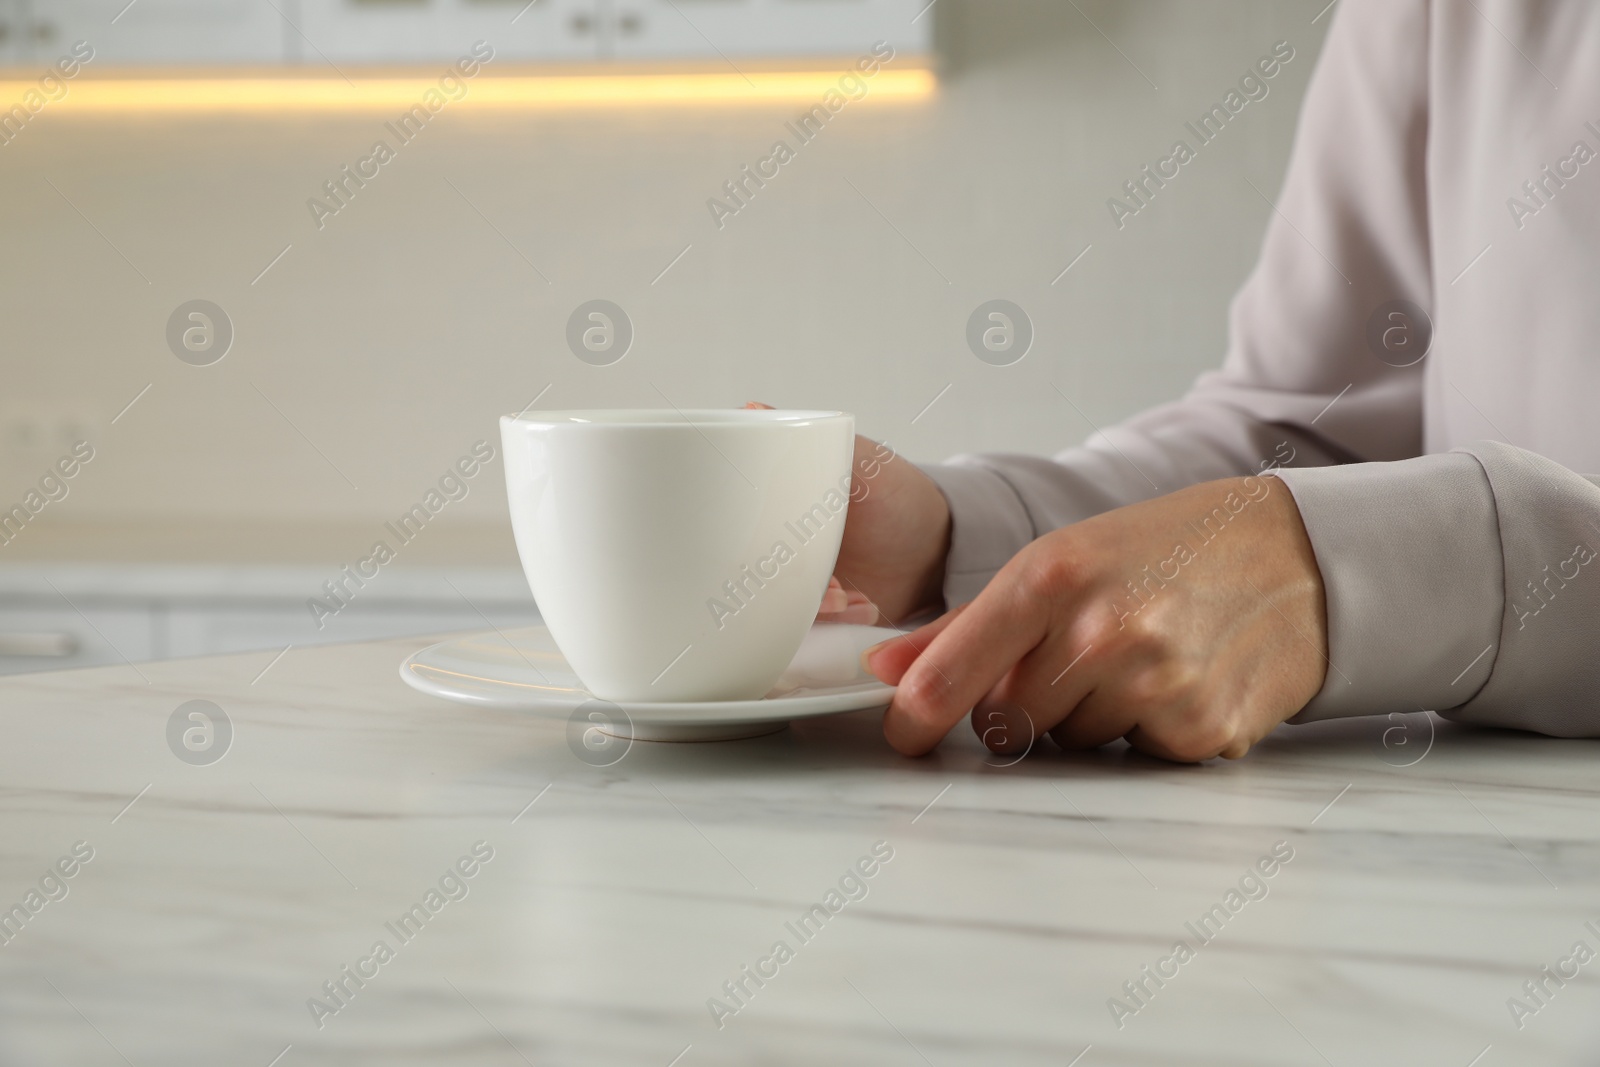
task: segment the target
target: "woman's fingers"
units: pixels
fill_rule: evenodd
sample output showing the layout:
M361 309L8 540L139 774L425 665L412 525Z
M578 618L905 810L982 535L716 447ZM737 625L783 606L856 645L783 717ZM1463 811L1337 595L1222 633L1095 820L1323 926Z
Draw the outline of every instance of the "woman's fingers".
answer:
M896 694L884 721L885 736L893 747L908 755L921 755L931 750L1014 666L1045 637L1048 625L1048 606L1043 599L1028 595L1020 578L1002 571L966 609L953 614L899 678Z
M913 631L885 640L862 653L862 664L885 684L898 685L907 671L933 640L950 625L967 605L963 605Z
M1054 741L1064 749L1073 750L1100 747L1126 736L1136 730L1140 715L1132 703L1109 690L1088 692L1070 713L1051 727L1049 732Z
M1098 661L1085 659L1085 651L1074 648L1068 641L1047 638L1025 655L1007 675L974 708L972 723L975 732L989 749L1003 753L1021 753L1032 747L1042 736L1076 714L1083 699L1092 692Z
M849 589L846 594L846 606L836 615L831 617L830 621L863 625L877 625L881 620L881 615L876 605L865 595Z
M832 577L824 594L817 615L817 620L823 622L868 625L876 625L881 618L877 608L865 594L853 589L846 589L837 577Z
M885 737L900 752L917 756L930 750L971 710L977 736L995 752L1022 752L1047 731L1065 748L1096 747L1120 738L1152 755L1183 762L1239 756L1312 698L1325 682L1325 596L1313 552L1292 498L1267 484L1271 479L1242 478L1201 485L1094 517L1042 536L1016 555L966 608L868 652L868 667L898 689L884 721ZM1203 535L1197 522L1237 533Z

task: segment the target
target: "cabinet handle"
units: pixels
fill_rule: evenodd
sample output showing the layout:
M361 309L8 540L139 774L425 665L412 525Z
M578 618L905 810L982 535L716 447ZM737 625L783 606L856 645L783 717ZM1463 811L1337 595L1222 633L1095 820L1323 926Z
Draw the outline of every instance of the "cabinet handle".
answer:
M48 42L53 40L56 35L56 30L53 24L46 22L42 22L34 25L33 30L33 36L35 40L42 42Z
M582 35L589 33L593 27L593 21L589 15L580 13L572 16L570 20L570 25L572 30L575 34Z
M78 652L80 645L76 635L66 632L42 633L0 633L0 657L42 657L59 658L70 657Z
M635 36L642 30L642 20L638 14L633 12L627 12L622 15L617 23L622 36Z

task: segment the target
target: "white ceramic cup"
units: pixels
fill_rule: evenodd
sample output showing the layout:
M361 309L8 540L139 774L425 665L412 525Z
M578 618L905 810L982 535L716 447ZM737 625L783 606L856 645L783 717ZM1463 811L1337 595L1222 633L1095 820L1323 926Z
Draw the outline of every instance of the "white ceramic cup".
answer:
M587 689L602 699L637 703L758 699L765 695L793 657L814 619L836 560L849 503L854 417L840 412L777 410L591 410L529 413L500 419L510 511L518 551L538 608L556 643Z

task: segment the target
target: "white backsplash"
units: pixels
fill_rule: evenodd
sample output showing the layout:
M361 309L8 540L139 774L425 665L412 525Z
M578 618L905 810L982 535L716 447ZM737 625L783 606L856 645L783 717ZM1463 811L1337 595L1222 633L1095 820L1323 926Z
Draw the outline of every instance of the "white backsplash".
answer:
M18 499L82 436L97 453L48 516L55 523L338 522L380 530L481 439L497 447L495 417L541 395L540 406L727 406L747 401L853 409L861 429L923 460L971 449L1048 450L1081 440L1092 429L1052 385L1099 425L1176 394L1223 353L1227 299L1250 268L1269 209L1246 181L1276 191L1306 80L1329 19L1310 23L1320 5L1249 0L1054 3L945 0L935 9L946 68L931 100L852 102L719 229L706 204L741 167L766 157L799 106L507 113L460 105L440 115L318 230L306 203L380 135L382 115L78 116L65 99L0 150L4 391L0 393L0 504ZM1191 119L1276 41L1290 40L1299 56L1163 197L1118 231L1105 203L1140 166L1163 154ZM983 364L965 347L966 318L978 304L1001 297L1025 308L1036 330L1031 353L1010 368ZM167 318L179 304L200 297L223 307L236 333L227 357L206 368L178 361L166 346ZM596 297L622 305L636 332L627 357L603 368L575 359L564 342L568 314ZM504 521L498 463L449 508L454 523Z

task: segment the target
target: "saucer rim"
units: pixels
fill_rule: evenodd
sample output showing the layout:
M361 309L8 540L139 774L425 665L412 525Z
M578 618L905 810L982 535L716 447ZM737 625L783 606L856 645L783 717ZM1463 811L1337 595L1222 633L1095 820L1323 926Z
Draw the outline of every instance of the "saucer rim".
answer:
M746 722L788 721L849 712L888 708L896 688L883 683L858 682L828 690L795 691L778 697L764 696L755 700L660 702L605 701L647 723L680 725ZM399 673L406 686L426 695L464 705L549 715L564 715L596 698L585 690L568 691L575 695L538 697L506 695L458 688L426 678L421 672L430 666L418 660L458 642L497 634L496 629L461 632L411 653L399 664ZM881 630L892 635L902 631L882 626L865 628ZM549 629L540 622L518 630ZM825 626L864 624L814 623ZM482 682L493 685L498 679L484 678ZM507 687L516 683L500 682Z

